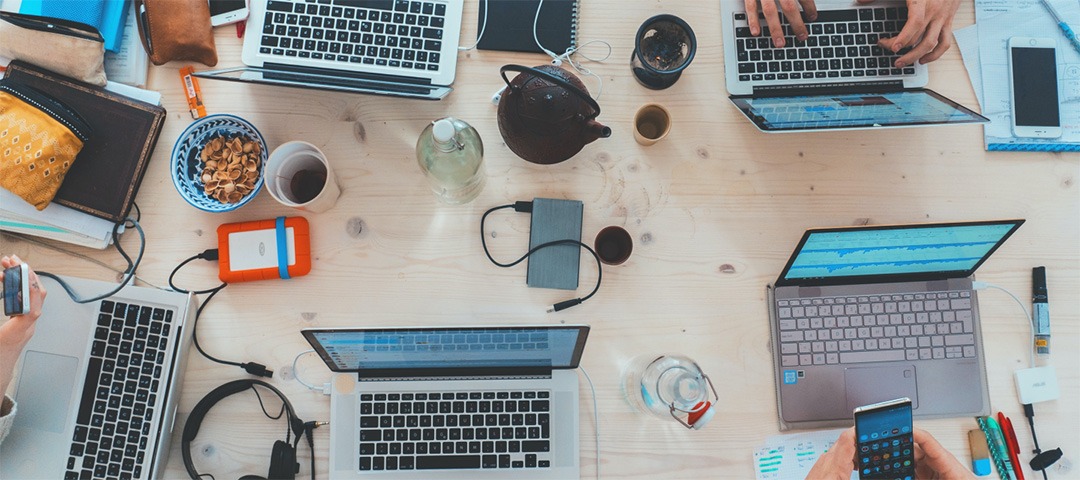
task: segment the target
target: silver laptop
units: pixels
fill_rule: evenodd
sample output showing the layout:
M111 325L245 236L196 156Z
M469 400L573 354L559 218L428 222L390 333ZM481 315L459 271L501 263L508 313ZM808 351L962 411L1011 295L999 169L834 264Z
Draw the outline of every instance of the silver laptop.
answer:
M170 449L170 440L191 336L187 329L196 309L191 296L129 285L108 300L76 305L55 280L41 278L48 292L34 335L20 357L14 395L18 409L12 431L0 450L0 478L47 478L58 479L103 478L149 479L162 477ZM116 284L63 277L79 294L88 297L114 289Z
M880 1L867 6L851 1L818 1L818 19L806 23L810 37L804 41L797 40L788 22L783 18L785 45L778 49L772 42L765 20L761 16L762 36L751 36L744 0L720 0L727 90L735 106L762 131L769 133L843 129L861 129L989 122L986 118L926 88L928 81L927 66L918 63L904 68L895 68L894 63L905 51L894 53L877 46L878 39L892 37L901 31L908 15L904 1Z
M197 77L277 85L436 100L446 96L455 77L463 4L461 0L252 0L242 53L244 67L197 72Z
M361 478L492 479L496 478L579 479L579 390L576 372L590 327L562 325L558 326L304 329L302 333L336 376L331 397L330 478Z
M853 408L899 397L912 398L914 416L925 417L981 416L990 412L978 304L972 285L972 273L1025 221L1021 220L998 221L811 229L806 232L774 285L769 288L771 331L781 429L804 428L851 422Z

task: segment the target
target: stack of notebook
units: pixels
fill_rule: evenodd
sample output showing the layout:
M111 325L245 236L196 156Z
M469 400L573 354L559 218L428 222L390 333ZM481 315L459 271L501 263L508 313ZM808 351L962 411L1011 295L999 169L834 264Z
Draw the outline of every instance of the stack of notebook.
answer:
M0 188L0 230L29 234L103 249L110 243L113 226L128 216L164 122L165 111L160 105L160 94L112 82L103 88L87 85L22 62L16 61L9 64L4 77L9 81L23 83L50 95L79 113L92 128L91 134L68 173L52 204L41 212L7 191Z

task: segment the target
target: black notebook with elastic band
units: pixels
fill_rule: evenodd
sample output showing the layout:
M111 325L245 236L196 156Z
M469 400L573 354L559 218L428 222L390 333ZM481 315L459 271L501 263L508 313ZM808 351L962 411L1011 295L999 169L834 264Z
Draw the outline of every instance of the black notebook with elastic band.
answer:
M536 37L545 48L557 54L562 54L568 49L577 47L578 0L544 0L537 18L537 10L540 0L489 0L480 2L477 31L485 30L477 45L477 49L543 53L542 49L537 45L533 35L533 25L536 18ZM487 22L484 28L485 14Z

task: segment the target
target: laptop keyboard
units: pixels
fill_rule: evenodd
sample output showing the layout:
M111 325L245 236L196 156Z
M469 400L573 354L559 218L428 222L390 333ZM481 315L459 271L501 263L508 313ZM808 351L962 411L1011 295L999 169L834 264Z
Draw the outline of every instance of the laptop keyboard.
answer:
M948 291L920 294L814 298L777 301L782 367L961 358L974 358L976 354L970 291Z
M487 391L478 392L362 394L360 400L360 430L359 463L361 471L451 469L479 469L550 468L550 391Z
M897 77L911 77L916 75L915 67L894 68L895 62L906 50L895 53L877 46L879 38L894 37L901 31L907 18L907 9L899 7L819 11L817 21L806 23L810 36L804 41L797 40L789 23L780 15L785 39L785 48L774 48L769 29L762 16L762 34L757 37L752 36L747 21L746 13L735 13L736 52L738 59L739 82L781 80L830 79L853 79L884 76Z
M259 53L278 56L429 71L438 71L447 4L443 3L405 0L271 0L267 2Z
M142 468L152 427L150 419L154 418L154 408L160 388L168 336L174 311L141 305L107 301L102 301L90 357L67 468L65 479L115 478L126 479L143 477Z

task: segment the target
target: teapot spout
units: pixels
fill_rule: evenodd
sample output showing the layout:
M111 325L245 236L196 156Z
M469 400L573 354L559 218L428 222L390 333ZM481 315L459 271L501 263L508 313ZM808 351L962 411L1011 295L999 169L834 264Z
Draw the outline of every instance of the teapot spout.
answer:
M600 138L606 138L611 136L611 128L600 123L594 119L589 121L586 125L587 139L586 143L590 143Z

